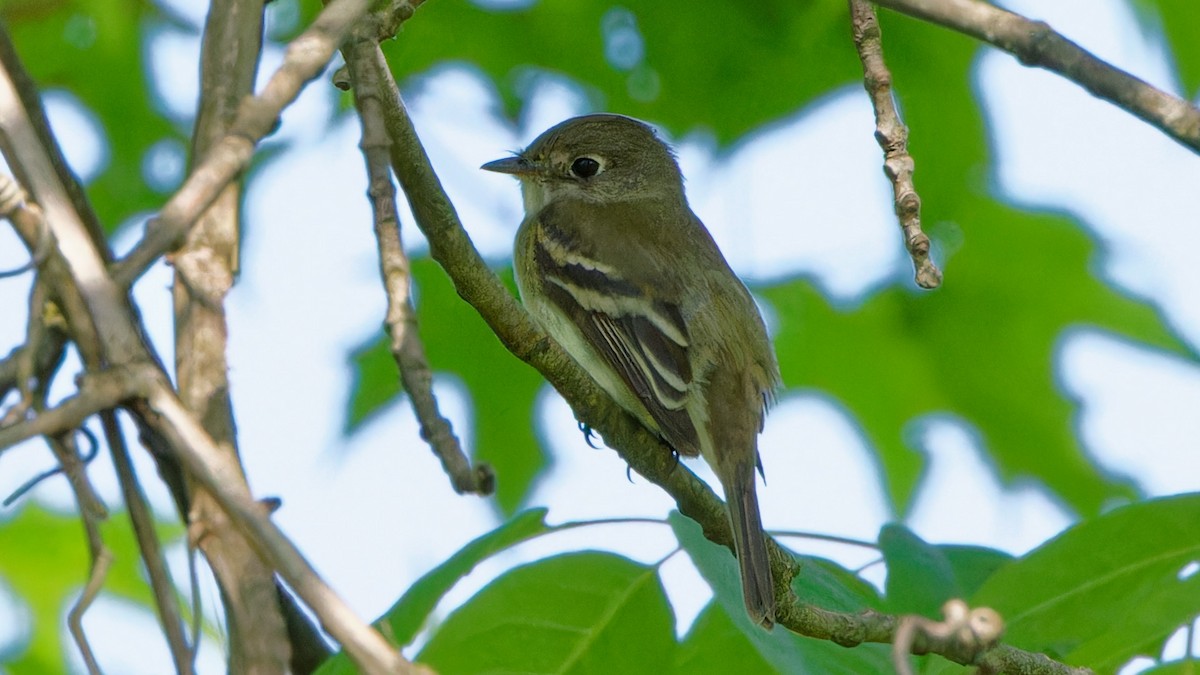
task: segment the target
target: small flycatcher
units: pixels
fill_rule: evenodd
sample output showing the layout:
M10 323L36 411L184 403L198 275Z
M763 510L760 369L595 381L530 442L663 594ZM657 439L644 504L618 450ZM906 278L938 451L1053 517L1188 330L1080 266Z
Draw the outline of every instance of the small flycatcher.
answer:
M755 469L762 470L756 444L767 407L781 377L762 319L747 289L734 274L705 227L688 206L683 187L683 179L671 149L646 124L621 115L595 114L570 119L544 132L523 153L483 165L482 169L511 174L520 179L526 216L518 231L514 255L517 281L524 304L550 335L622 406L684 456L703 455L721 481L729 507L747 612L758 623L770 629L775 619L774 589L756 494Z

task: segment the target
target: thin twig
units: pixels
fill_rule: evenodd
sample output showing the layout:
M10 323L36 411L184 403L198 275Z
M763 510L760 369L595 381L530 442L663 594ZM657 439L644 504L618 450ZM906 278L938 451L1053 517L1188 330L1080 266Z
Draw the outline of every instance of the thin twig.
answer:
M47 391L64 358L67 338L64 323L56 305L48 301L49 292L40 276L31 287L28 302L28 315L24 344L16 348L0 365L0 399L4 398L9 390L15 388L19 394L19 399L0 418L0 429L26 418L28 412L38 398L38 393Z
M114 410L110 409L101 413L102 426L142 559L147 571L160 623L168 642L176 673L184 675L194 672L195 644L190 646L184 631L185 627L177 602L177 594L164 558L151 510L136 473Z
M90 675L97 675L101 672L83 626L83 617L104 584L114 556L105 544L100 529L100 522L108 517L107 510L86 474L86 467L99 451L97 439L84 427L78 427L90 444L88 452L81 454L75 441L76 429L57 435L45 436L48 445L56 457L73 493L83 526L89 554L89 573L85 587L68 612L67 621L69 630ZM32 392L34 409L39 415L45 411L49 382L42 381Z
M391 350L398 367L403 386L420 424L420 434L439 459L456 492L489 495L495 491L495 477L492 468L485 462L472 467L448 420L441 415L432 388L432 374L418 330L410 293L411 280L409 262L400 239L399 220L389 164L389 141L379 95L382 72L387 68L375 43L374 30L363 36L352 38L344 50L362 127L361 149L366 163L369 181L368 191L374 216L374 228L378 244L380 271L387 297L386 327L389 333Z
M920 199L913 182L914 162L907 149L908 130L899 117L891 91L891 74L884 62L880 31L873 7L868 0L849 0L853 39L864 70L864 85L871 99L876 121L876 139L885 155L884 172L892 183L895 209L903 234L905 246L913 262L916 282L922 288L931 289L941 285L942 274L930 257L930 240L922 230L920 220Z
M367 12L372 0L334 0L322 11L313 24L288 45L283 63L273 74L260 94L244 99L227 135L216 143L164 206L156 219L149 224L147 233L123 259L114 264L112 275L119 287L127 288L161 256L181 244L189 229L217 197L228 183L247 166L259 141L274 130L282 110L294 101L303 87L322 72L355 23Z
M36 219L32 224L36 229L38 234L37 243L29 261L17 268L9 270L0 271L0 279L18 276L34 269L41 265L48 256L53 244L53 239L49 229L41 218L37 217L37 213L29 210L25 210L20 213L27 217L32 217ZM9 175L0 173L0 218L11 219L27 201L27 196L16 181Z
M58 459L73 491L83 524L89 552L89 573L87 583L68 613L68 627L90 675L101 673L83 627L82 621L84 615L103 586L113 559L112 551L104 544L99 525L100 521L107 517L107 512L86 475L85 467L87 459L80 456L72 432L59 437L47 437L47 442ZM95 436L89 438L92 444L90 455L94 456L98 450Z
M91 648L82 623L83 617L103 586L114 557L110 549L101 542L95 544L91 543L93 529L99 532L94 523L89 523L89 516L83 516L89 539L90 566L88 579L79 597L69 610L67 621L69 630L90 675L98 675L102 672Z
M1032 20L979 0L872 0L877 4L920 19L941 25L989 43L1014 55L1024 65L1041 67L1054 72L1078 84L1094 95L1115 104L1156 127L1178 142L1200 154L1200 109L1181 98L1158 89L1138 78L1101 60L1075 43L1056 32L1045 22Z

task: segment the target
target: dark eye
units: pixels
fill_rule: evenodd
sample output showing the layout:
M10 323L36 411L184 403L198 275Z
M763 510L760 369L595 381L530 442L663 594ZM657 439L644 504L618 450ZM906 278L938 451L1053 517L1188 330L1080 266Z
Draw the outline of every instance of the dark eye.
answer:
M588 178L594 176L599 172L600 166L599 161L587 156L575 159L571 166L572 173L581 178Z

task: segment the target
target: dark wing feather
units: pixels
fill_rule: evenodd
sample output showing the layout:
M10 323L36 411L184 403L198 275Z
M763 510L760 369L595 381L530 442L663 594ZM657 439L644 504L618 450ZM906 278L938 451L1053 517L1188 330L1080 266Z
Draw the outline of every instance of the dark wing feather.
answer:
M533 258L546 295L580 330L586 339L640 400L669 443L682 455L698 455L700 445L696 429L685 408L693 375L687 353L688 339L687 328L677 305L649 299L639 286L619 276L610 266L587 258L560 231L542 221L542 231L545 236L534 245Z

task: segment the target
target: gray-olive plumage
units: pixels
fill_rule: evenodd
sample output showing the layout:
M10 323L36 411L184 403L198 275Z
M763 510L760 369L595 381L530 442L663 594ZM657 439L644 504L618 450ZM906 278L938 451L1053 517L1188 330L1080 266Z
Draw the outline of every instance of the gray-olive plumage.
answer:
M779 382L778 368L761 318L752 299L686 201L682 177L672 152L645 123L620 115L596 114L570 119L546 131L517 156L485 164L482 168L516 175L521 181L526 217L519 230L514 253L518 285L525 305L546 330L615 400L684 456L702 455L720 478L729 507L748 614L768 629L774 622L774 591L755 490L755 467L761 467L756 444L768 403Z

